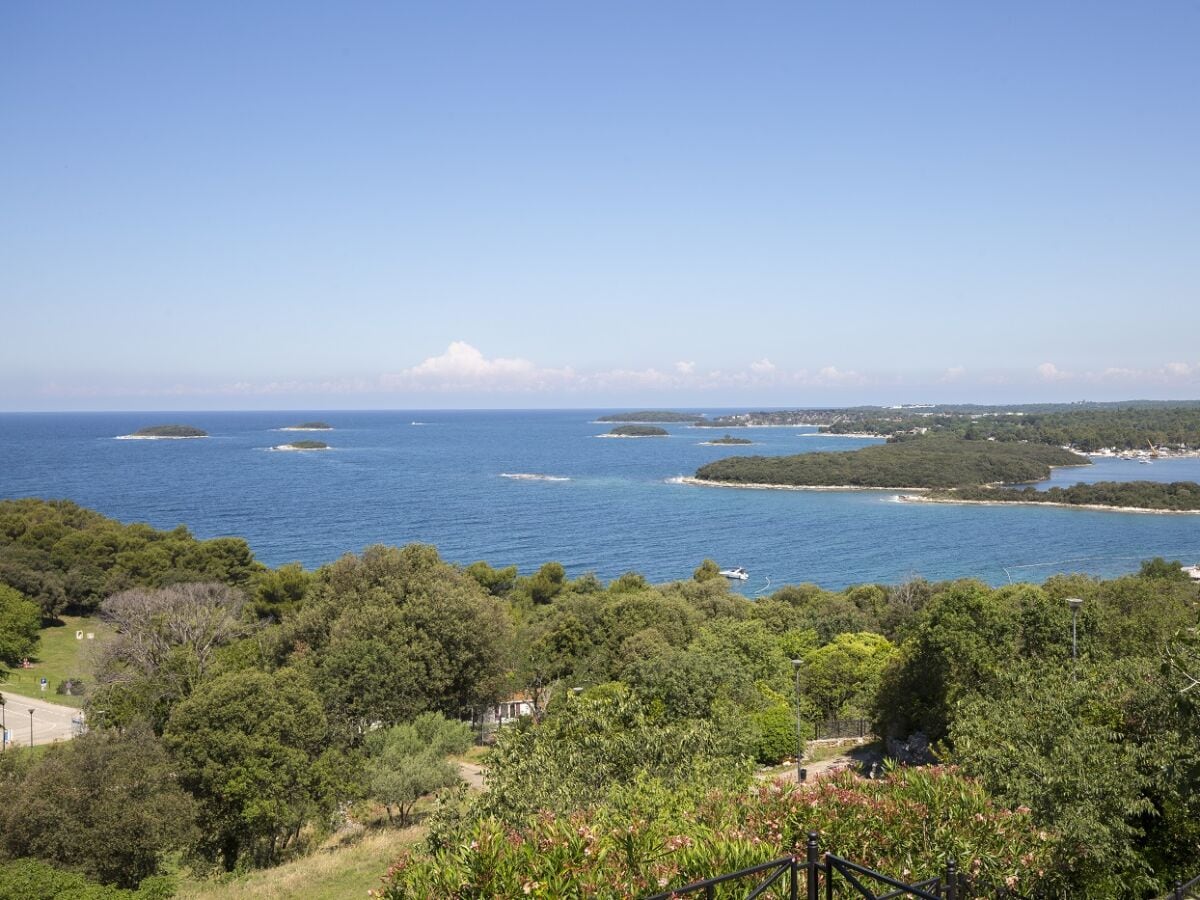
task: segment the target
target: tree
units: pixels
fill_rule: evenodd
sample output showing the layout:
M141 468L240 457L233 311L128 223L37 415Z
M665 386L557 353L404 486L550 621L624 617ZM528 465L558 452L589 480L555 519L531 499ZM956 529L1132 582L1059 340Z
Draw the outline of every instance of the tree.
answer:
M565 569L559 562L548 562L541 567L529 581L529 590L531 598L535 604L542 604L547 603L563 589L565 581Z
M697 569L693 572L693 580L697 582L703 582L721 578L719 566L713 559L705 558Z
M164 733L164 742L178 763L180 782L199 800L206 833L199 847L204 856L219 857L228 871L245 855L259 866L272 863L298 836L302 827L331 809L334 756L324 752L328 744L328 728L319 698L294 671L284 669L271 674L251 671L222 674L198 686L194 693L174 707Z
M41 620L41 610L17 591L0 583L0 676L5 674L5 665L15 665L33 652L38 643Z
M30 856L76 870L103 882L131 888L156 872L165 853L183 847L193 837L194 803L177 785L171 761L158 741L148 730L132 729L124 733L93 731L63 745L52 746L21 775L0 780L0 849L10 858Z
M244 619L245 598L241 592L217 583L178 584L157 590L135 589L111 597L101 605L101 615L115 627L117 637L101 646L97 666L98 690L89 707L103 723L119 724L146 717L160 731L172 704L189 695L213 666L218 649L250 633L255 626Z
M1060 864L1069 872L1078 896L1142 896L1166 885L1155 885L1137 849L1145 833L1142 825L1155 811L1150 798L1155 770L1161 762L1128 726L1132 721L1121 710L1129 696L1146 691L1147 667L1140 660L1129 665L1086 667L1063 665L1051 668L1044 663L1010 665L991 690L964 701L950 732L954 761L976 777L1003 803L1030 807L1036 820L1062 835Z
M457 766L447 757L465 752L473 742L472 730L467 723L448 720L439 713L424 713L411 722L371 733L366 740L367 753L366 780L369 795L384 804L391 822L393 806L397 810L401 827L408 825L413 806L421 797L457 783L460 779Z
M253 612L258 618L279 621L296 610L303 603L313 577L304 570L300 563L289 563L269 572L259 580L254 593Z
M697 720L669 720L622 685L599 687L579 696L568 695L553 703L540 725L524 720L500 731L496 746L487 761L488 787L480 809L510 822L522 821L543 809L561 813L581 808L601 799L613 786L630 784L640 778L658 779L669 788L675 786L701 789L705 785L747 785L750 772L748 748L716 722Z
M896 656L896 649L884 636L867 632L839 634L833 641L806 654L801 676L803 687L826 718L863 716L868 715L875 699L883 673Z
M498 693L506 672L510 623L505 609L472 578L441 560L434 548L414 544L401 549L378 546L368 548L360 557L348 555L320 570L308 601L299 613L282 624L283 661L289 659L310 670L335 733L349 744L359 743L370 728L398 724L431 709L454 715L490 700Z

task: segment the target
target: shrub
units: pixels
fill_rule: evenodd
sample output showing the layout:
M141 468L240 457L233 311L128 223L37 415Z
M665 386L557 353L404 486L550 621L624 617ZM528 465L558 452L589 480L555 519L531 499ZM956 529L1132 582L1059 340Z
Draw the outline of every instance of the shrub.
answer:
M820 779L807 788L780 781L762 784L752 791L670 789L648 779L612 792L604 803L561 816L546 812L517 829L489 816L465 826L456 843L404 854L388 872L382 896L389 899L515 896L619 898L644 895L802 851L808 831L818 831L823 848L894 877L915 880L937 874L952 857L977 884L1007 884L1022 892L1057 888L1049 863L1054 837L1035 828L1026 809L998 809L977 782L949 768L891 770L882 780L861 780L846 772Z

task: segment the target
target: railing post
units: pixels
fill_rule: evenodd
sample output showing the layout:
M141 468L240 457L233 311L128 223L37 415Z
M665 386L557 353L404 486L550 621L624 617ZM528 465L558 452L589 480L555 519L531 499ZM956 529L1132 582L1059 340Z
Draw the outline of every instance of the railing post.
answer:
M944 895L947 900L957 900L958 874L956 862L953 857L947 861L945 873L945 891Z
M819 900L818 885L818 873L819 857L818 836L817 832L809 832L806 845L807 857L807 900Z
M799 862L796 856L793 855L791 862L790 882L789 893L789 900L799 900Z
M715 889L714 885L710 884L705 887L705 896L706 900L714 900L715 896Z
M1182 881L1176 880L1172 900L1184 900Z

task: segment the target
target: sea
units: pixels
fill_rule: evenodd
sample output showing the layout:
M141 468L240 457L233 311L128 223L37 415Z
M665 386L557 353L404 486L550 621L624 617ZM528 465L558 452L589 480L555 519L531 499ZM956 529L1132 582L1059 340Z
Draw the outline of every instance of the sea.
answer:
M600 437L612 426L595 421L612 410L496 411L314 411L0 414L0 498L66 498L120 520L169 529L184 523L199 538L244 536L259 559L271 566L296 561L313 568L372 544L431 543L452 563L480 560L530 573L547 561L560 561L572 578L588 571L607 581L633 570L656 582L689 577L704 558L747 569L751 579L734 587L753 597L787 583L812 582L833 590L859 583L974 578L996 585L1074 571L1107 577L1137 570L1140 560L1159 555L1194 563L1200 559L1200 516L1147 514L1029 506L977 506L904 503L891 491L784 491L702 487L678 483L704 463L733 454L775 455L856 449L873 439L821 436L811 426L737 429L750 446L704 446L723 430L670 424L666 438L615 439ZM1105 458L1089 468L1060 468L1043 487L1104 480L1200 480L1200 458L1138 462ZM138 428L161 423L186 423L206 430L210 438L182 440L121 440ZM330 443L329 451L281 452L272 448L302 438ZM311 434L279 430L306 420L327 421L335 430Z

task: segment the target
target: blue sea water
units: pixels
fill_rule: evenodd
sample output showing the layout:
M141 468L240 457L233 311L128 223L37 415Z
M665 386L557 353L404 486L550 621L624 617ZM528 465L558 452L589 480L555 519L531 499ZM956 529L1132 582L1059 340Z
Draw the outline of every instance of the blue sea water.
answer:
M124 521L143 521L163 529L186 523L198 537L245 536L258 557L272 566L297 559L311 568L373 543L430 542L450 561L518 565L525 574L548 560L560 560L572 576L590 571L607 580L633 569L656 581L687 577L704 557L747 568L754 577L741 588L751 595L771 585L809 581L833 588L870 581L895 582L917 574L932 579L975 577L993 583L1043 579L1054 572L1075 571L1110 576L1137 569L1138 560L1156 555L1200 560L1200 517L1026 507L986 507L900 503L889 491L798 492L705 488L671 482L708 461L735 453L785 454L861 447L871 440L815 436L811 428L739 429L756 443L748 447L702 446L721 431L670 425L667 439L598 439L610 427L594 421L603 411L304 412L0 414L0 497L67 498ZM1200 458L1142 464L1106 459L1090 469L1057 469L1051 484L1111 479L1200 480ZM181 421L209 431L208 440L115 440L142 426ZM335 447L324 453L270 452L271 446L312 436ZM335 431L313 435L275 430L311 418L333 423ZM548 474L568 480L512 479L503 474Z

